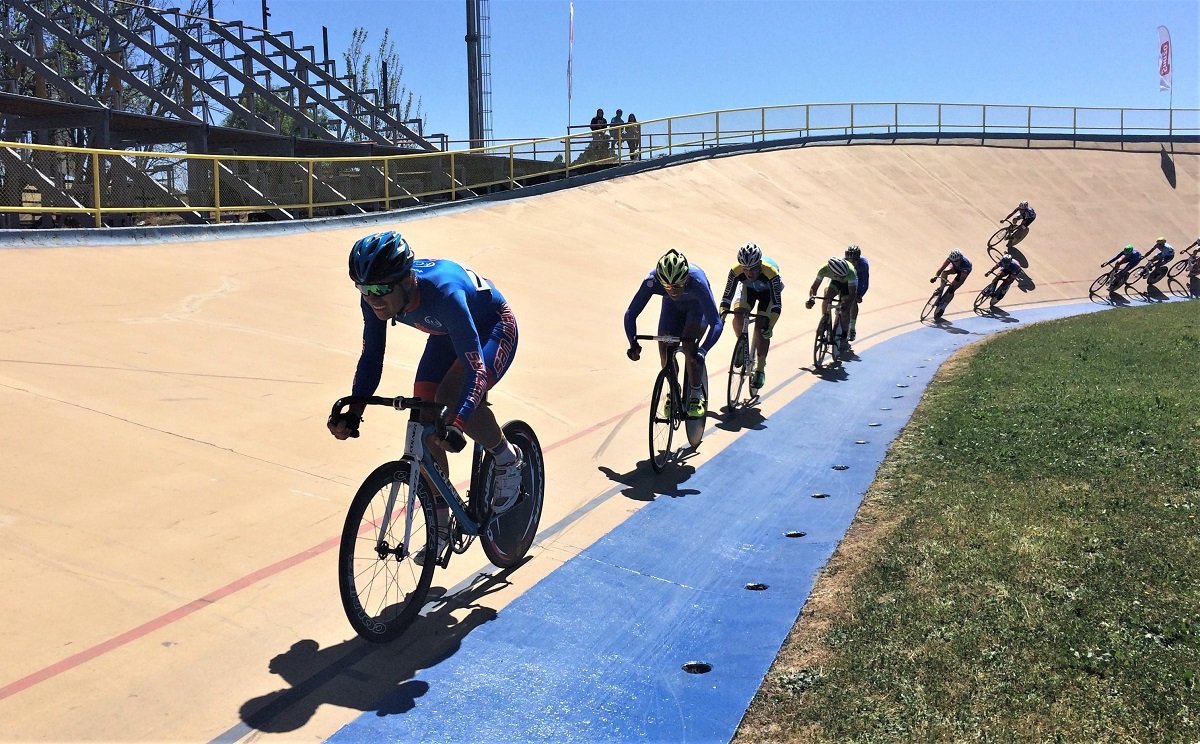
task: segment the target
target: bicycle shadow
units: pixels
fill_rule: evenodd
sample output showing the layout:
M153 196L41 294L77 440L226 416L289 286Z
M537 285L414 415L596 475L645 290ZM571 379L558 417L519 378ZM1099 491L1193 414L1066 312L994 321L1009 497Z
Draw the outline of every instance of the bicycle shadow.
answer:
M943 318L935 322L930 326L951 334L957 334L961 335L971 333L968 330L957 327L948 319Z
M1141 293L1143 298L1148 302L1162 303L1169 300L1169 296L1163 292L1157 285L1149 285L1145 291Z
M290 686L246 701L238 711L243 725L262 733L286 733L302 728L322 705L332 705L386 716L404 714L415 708L415 701L429 690L428 682L413 679L417 672L434 666L456 655L465 636L497 616L495 609L473 606L477 600L508 585L508 575L518 567L477 575L471 585L451 596L444 587L431 587L425 611L400 638L389 644L373 644L356 637L322 649L316 640L302 639L269 661L268 670ZM464 616L454 616L464 608L473 608Z
M1013 316L1001 307L989 308L983 307L976 311L979 316L983 317L987 317L1007 323L1019 323L1019 319Z
M1132 301L1125 295L1116 290L1109 290L1107 300L1112 304L1116 306L1124 306L1131 305Z
M648 459L638 462L632 470L625 473L619 473L605 466L599 466L598 470L611 480L627 487L620 491L626 498L643 502L651 502L662 496L676 498L697 495L701 492L697 489L683 489L679 487L695 473L695 467L682 462L695 454L695 450L689 448L688 452L678 459L668 462L661 473L654 473Z
M1019 249L1015 247L1015 243L1020 242L1028 233L1028 228L1021 228L1014 237L1013 244L1008 247L1007 251L1018 263L1023 269L1027 269L1030 264L1028 259L1024 253Z
M848 380L849 375L847 371L841 363L836 363L833 365L828 365L820 368L814 367L801 367L800 369L809 371L823 380L834 382L840 382Z
M1033 278L1023 270L1018 275L1015 281L1016 286L1021 292L1026 293L1033 291L1037 285Z

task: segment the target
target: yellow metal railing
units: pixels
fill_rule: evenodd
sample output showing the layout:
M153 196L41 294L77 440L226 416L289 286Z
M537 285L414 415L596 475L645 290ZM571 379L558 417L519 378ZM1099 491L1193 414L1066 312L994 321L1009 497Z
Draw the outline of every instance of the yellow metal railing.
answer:
M1056 107L929 103L867 103L863 104L809 104L724 110L638 122L636 130L627 126L475 149L360 158L287 158L244 155L198 155L62 147L15 142L0 142L0 214L75 216L75 221L98 225L139 214L170 215L192 222L218 222L234 213L267 212L282 220L328 213L385 210L417 204L459 199L498 190L516 189L638 159L662 158L733 145L790 139L920 135L1000 137L1105 137L1118 141L1133 137L1200 136L1200 110Z

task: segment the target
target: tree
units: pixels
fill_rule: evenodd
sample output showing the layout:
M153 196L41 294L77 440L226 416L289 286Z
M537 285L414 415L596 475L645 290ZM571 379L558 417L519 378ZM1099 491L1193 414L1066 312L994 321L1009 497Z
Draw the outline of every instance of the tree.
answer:
M386 105L388 110L400 121L422 118L422 99L418 97L402 83L404 69L395 50L395 44L390 37L390 28L385 28L376 54L364 50L368 37L368 30L362 27L354 27L349 48L342 55L347 70L353 77L354 89L360 93L373 90L377 92L377 104L382 108ZM387 67L387 89L383 91L383 72L384 62ZM353 111L356 116L366 112Z

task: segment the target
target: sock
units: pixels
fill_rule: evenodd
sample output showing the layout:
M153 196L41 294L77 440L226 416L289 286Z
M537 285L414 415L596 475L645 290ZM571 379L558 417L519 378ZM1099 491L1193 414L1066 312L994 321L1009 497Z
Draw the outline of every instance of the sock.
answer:
M492 452L496 466L507 466L517 462L517 453L511 444L507 439L502 439L501 444Z
M694 400L703 399L703 388L698 386L693 386L690 391L691 398Z

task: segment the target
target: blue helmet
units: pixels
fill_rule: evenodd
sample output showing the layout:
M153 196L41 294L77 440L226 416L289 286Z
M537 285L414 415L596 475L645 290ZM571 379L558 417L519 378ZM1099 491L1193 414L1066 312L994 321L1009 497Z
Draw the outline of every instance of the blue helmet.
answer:
M411 271L414 261L414 253L399 232L387 231L363 237L355 243L349 254L349 276L357 284L392 284L402 279Z

